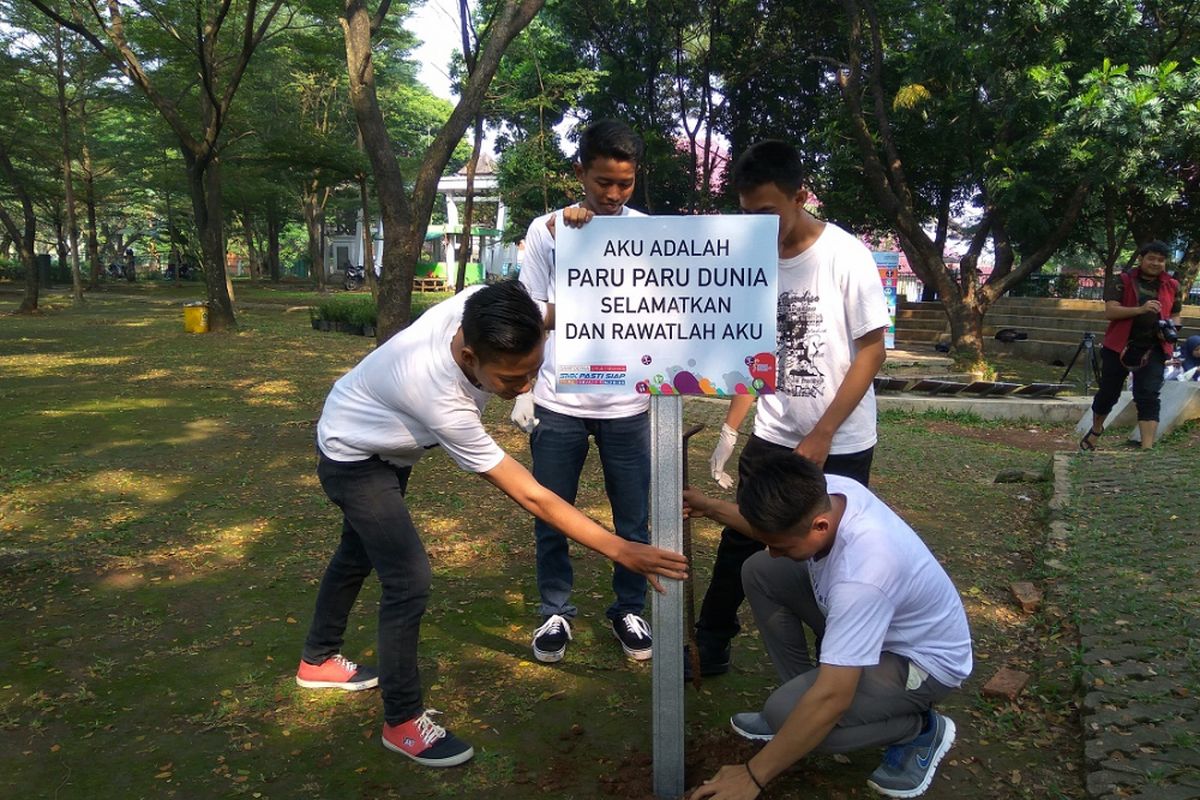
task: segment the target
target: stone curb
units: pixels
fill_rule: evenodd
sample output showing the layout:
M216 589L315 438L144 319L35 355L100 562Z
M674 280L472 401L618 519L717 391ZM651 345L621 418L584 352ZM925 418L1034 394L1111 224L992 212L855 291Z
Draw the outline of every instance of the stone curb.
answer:
M1093 681L1084 685L1080 710L1084 749L1084 778L1087 797L1097 800L1126 800L1133 797L1148 800L1200 800L1200 750L1194 742L1200 711L1200 700L1182 693L1176 676L1189 674L1189 666L1182 661L1160 659L1156 645L1160 634L1137 625L1080 624L1081 659ZM1048 503L1050 518L1048 537L1051 550L1061 552L1070 547L1071 524L1064 519L1072 493L1071 464L1076 452L1060 452L1053 455L1053 493Z

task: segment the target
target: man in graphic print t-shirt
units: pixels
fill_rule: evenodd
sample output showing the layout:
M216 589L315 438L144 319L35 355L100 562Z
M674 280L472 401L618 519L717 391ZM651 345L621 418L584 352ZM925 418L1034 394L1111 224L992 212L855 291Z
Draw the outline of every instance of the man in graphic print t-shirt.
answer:
M758 397L753 433L744 446L738 464L739 484L768 452L793 450L821 466L825 473L846 476L867 486L876 438L876 409L872 382L886 358L883 336L890 319L877 269L867 247L838 226L818 220L803 207L808 198L800 156L788 143L766 140L750 147L735 163L732 178L743 212L779 215L777 393ZM695 629L702 675L720 675L730 667L730 642L740 629L736 614L744 598L740 574L743 562L763 546L728 527L722 533L712 577ZM733 484L723 467L735 448L739 427L755 401L747 396L732 399L711 464L713 477L727 489Z

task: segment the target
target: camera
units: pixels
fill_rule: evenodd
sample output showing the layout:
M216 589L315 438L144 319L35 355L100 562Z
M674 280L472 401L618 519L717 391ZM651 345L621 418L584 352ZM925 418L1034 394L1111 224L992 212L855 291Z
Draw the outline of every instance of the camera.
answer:
M1179 328L1170 320L1159 319L1158 324L1158 332L1161 339L1167 343L1176 343L1179 337Z

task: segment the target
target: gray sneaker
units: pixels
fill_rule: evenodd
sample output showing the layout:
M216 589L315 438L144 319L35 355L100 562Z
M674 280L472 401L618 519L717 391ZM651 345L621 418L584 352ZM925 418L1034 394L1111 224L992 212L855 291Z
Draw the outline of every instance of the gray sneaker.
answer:
M937 766L954 742L956 734L956 726L952 720L931 710L927 714L927 730L911 742L891 746L886 750L883 761L868 779L868 786L883 795L896 798L912 798L923 794L931 784Z
M731 726L735 733L751 741L771 741L774 736L774 732L768 724L763 714L759 712L740 712L731 717Z

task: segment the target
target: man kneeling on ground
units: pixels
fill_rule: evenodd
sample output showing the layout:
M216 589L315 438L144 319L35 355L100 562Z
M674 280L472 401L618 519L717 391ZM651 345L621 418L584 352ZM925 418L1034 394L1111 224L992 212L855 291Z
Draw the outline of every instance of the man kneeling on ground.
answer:
M768 744L745 764L725 766L691 795L692 800L754 798L773 779L812 750L835 753L887 746L882 764L871 774L867 785L883 795L904 798L920 796L930 785L937 765L955 740L955 723L932 708L968 677L972 668L972 648L965 611L955 586L916 533L894 512L857 481L823 473L814 463L790 451L767 456L741 491L739 506L689 490L684 493L685 515L713 519L763 543L767 548L746 561L741 576L756 622L781 683L759 712L738 713L730 720L736 733ZM815 634L816 658L810 656L804 626Z

